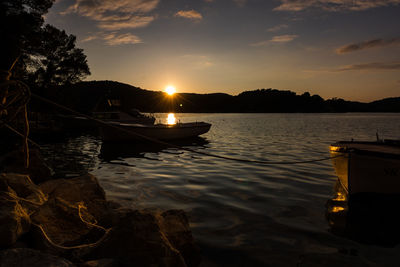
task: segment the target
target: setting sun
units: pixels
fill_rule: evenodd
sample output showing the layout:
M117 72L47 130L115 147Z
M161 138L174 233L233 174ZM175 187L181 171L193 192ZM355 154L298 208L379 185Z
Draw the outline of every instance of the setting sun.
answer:
M168 85L165 89L165 91L167 94L173 96L171 95L175 94L176 90L174 86L169 85L169 87Z

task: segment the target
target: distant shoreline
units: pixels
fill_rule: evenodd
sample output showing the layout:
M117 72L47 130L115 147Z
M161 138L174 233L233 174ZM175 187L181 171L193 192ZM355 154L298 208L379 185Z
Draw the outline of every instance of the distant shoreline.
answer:
M251 91L246 91L234 96L222 93L205 94L187 93L179 93L169 96L163 92L152 91L113 81L87 81L74 84L49 88L44 91L39 88L32 88L32 91L55 102L69 107L80 112L88 114L96 110L101 111L112 109L128 110L137 109L143 112L158 113L174 112L179 113L355 113L400 113L400 97L393 97L366 103L345 100L338 98L324 99L318 95L312 95L307 92L299 95L293 91L273 89L259 89ZM32 103L33 110L42 108L40 103ZM118 106L113 106L114 100L118 100Z

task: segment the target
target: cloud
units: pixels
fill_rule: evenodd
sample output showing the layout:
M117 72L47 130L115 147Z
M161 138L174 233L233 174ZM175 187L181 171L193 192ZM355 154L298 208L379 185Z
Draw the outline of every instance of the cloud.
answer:
M255 43L251 44L251 46L257 47L261 46L265 46L270 44L273 43L287 43L292 41L297 38L298 38L298 35L277 35L279 36L274 36L272 39Z
M76 13L82 16L84 16L98 22L98 27L107 30L116 30L126 28L134 28L145 27L155 19L153 16L145 15L147 13L151 12L157 7L160 0L75 0L74 4L70 6L67 10L60 14Z
M400 4L400 0L280 0L281 4L273 10L280 11L301 11L310 8L317 8L329 11L343 11L347 10L352 11L360 11L374 8L381 7L396 5Z
M400 70L400 61L396 62L377 62L358 64L348 65L340 67L335 71L341 71L366 70Z
M201 14L198 12L194 10L190 10L186 11L180 10L182 11L178 11L175 15L177 17L181 17L194 20L201 20L203 18Z
M100 22L98 25L99 28L107 30L115 30L129 28L135 28L144 27L151 23L154 19L154 17L152 16L134 16L130 18L125 20Z
M82 40L79 41L81 42L89 42L93 40L99 39L99 36L97 35L92 35L90 36L89 36L85 38Z
M349 44L336 49L336 53L339 54L343 54L372 48L376 48L394 45L400 45L400 37L396 37L398 38L386 39L375 39L358 43Z
M277 25L273 27L267 29L268 32L275 32L285 29L289 27L287 24L279 24L281 25Z
M109 45L113 46L117 45L130 44L135 44L142 43L141 39L135 35L129 33L123 34L110 33L110 34L105 35L103 38L106 42Z
M82 42L87 42L98 39L104 40L106 44L110 45L111 46L121 45L132 44L136 44L143 43L141 39L137 36L129 33L121 34L116 33L118 32L111 32L103 33L105 32L101 32L94 35L89 36L81 41Z

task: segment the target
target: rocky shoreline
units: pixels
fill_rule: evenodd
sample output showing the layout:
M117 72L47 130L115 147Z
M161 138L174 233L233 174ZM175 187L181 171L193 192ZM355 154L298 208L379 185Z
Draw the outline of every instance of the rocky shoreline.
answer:
M186 214L181 210L170 210L160 213L128 209L115 202L107 200L105 193L94 175L89 174L69 179L54 179L39 156L38 152L31 151L31 166L25 174L17 173L19 160L11 160L17 155L9 154L1 160L2 168L0 179L0 266L86 266L90 267L133 266L199 266L201 259L199 249L194 242Z

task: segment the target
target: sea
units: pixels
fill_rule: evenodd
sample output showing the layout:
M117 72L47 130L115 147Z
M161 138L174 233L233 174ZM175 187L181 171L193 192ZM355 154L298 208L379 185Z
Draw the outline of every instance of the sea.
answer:
M400 266L400 221L398 217L400 202L367 198L351 202L338 184L329 153L329 145L339 140L354 140L373 141L379 139L400 139L400 113L278 114L178 114L174 116L181 122L205 121L212 124L210 131L197 139L175 142L170 146L147 143L103 143L96 134L73 134L54 140L40 142L47 162L59 177L73 177L89 172L95 175L106 192L108 198L131 208L161 211L172 209L183 209L188 216L193 235L202 255L202 266ZM165 122L169 114L154 114L159 122ZM312 161L304 164L290 164L299 161ZM223 156L231 159L217 158L212 155ZM242 159L264 163L243 162Z

